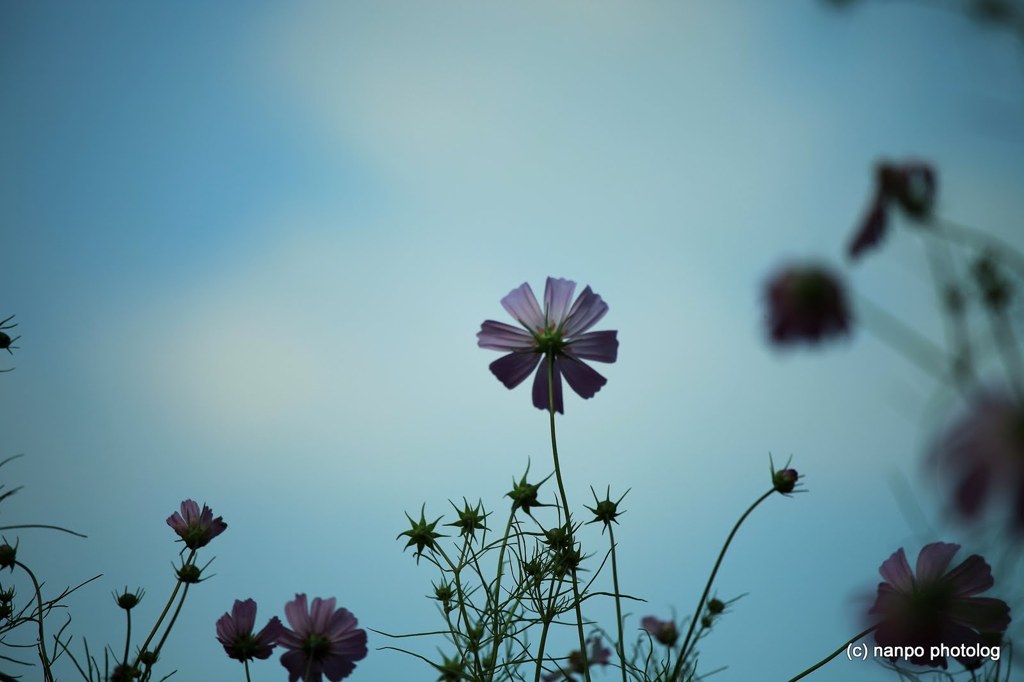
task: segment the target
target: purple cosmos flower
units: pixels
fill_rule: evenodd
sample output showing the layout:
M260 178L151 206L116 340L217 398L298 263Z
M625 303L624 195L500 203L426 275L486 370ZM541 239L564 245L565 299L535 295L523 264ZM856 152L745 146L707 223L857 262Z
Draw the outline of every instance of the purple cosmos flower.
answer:
M222 533L227 527L222 517L214 517L211 509L204 503L201 513L197 503L190 499L181 502L180 513L176 512L167 518L167 523L184 541L187 548L194 550L205 546L215 537Z
M281 658L281 663L289 672L289 682L295 682L301 678L305 682L321 682L324 675L331 682L336 682L349 676L355 668L355 662L363 659L367 654L367 636L364 630L357 628L357 620L347 609L341 608L335 610L336 598L325 599L313 598L311 609L307 605L306 594L297 594L295 600L285 605L285 613L292 630L286 629L278 640L279 645L289 650Z
M888 230L888 214L890 206L895 203L911 218L922 220L931 213L936 193L936 174L931 166L921 162L912 161L897 165L883 162L876 167L876 180L875 195L848 248L850 258L855 259L881 242Z
M767 323L772 341L778 345L794 344L802 341L813 344L825 338L844 333L848 330L850 318L844 290L836 276L824 267L811 265L784 268L768 282L766 296L768 307Z
M275 615L259 633L253 634L257 608L256 602L250 598L243 601L235 600L231 614L226 613L217 620L216 627L216 635L229 657L243 662L254 658L263 660L269 658L276 643L284 632L284 628L280 620Z
M972 555L952 569L947 568L961 545L937 542L925 546L917 557L916 574L911 570L902 547L882 564L879 571L885 581L879 584L876 600L868 615L882 618L874 634L877 645L885 647L922 647L926 655L911 658L910 662L919 665L947 668L946 656L931 657L930 647L934 646L979 645L983 643L982 634L1004 633L1010 622L1009 606L1001 600L974 596L991 588L994 583L989 565L978 555Z
M542 679L546 682L575 682L577 673L581 675L584 671L583 660L579 650L574 650L569 654L566 667L544 675ZM600 635L586 639L586 643L591 645L587 660L588 667L595 665L607 666L611 659L611 649L602 646Z
M549 410L547 366L540 361L550 355L554 357L553 391L555 412L563 413L561 376L564 376L570 387L584 399L591 398L608 380L581 360L589 360L610 363L616 361L618 345L617 331L586 332L607 313L608 305L587 286L573 302L575 282L548 277L546 281L543 312L528 282L524 283L501 300L502 305L526 331L504 323L491 320L485 321L477 334L479 347L509 352L489 365L493 374L509 389L518 386L536 369L533 386L533 403L538 409Z
M1024 532L1024 405L1008 395L993 390L978 395L972 402L967 414L946 433L934 448L932 459L939 465L951 469L958 480L954 495L955 507L966 518L976 518L988 497L1004 492L1013 499L1012 521L1017 531Z
M661 620L653 616L646 616L641 621L641 627L649 633L657 641L662 644L670 647L674 645L678 639L679 633L677 628L674 622L670 620Z

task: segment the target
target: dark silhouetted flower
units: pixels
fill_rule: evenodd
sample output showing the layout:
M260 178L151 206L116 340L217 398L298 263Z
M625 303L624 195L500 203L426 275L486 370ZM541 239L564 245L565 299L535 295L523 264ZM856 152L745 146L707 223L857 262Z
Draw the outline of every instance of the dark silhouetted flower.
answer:
M211 509L204 503L201 513L197 503L190 499L181 502L180 513L176 512L167 518L167 523L182 539L188 548L194 550L205 546L215 537L222 533L227 527L222 517L214 517Z
M526 331L504 323L491 320L485 321L477 334L479 347L509 352L489 365L492 372L509 390L516 387L536 370L533 386L533 404L544 411L549 409L547 365L540 360L549 356L554 357L553 391L555 412L563 413L561 376L564 376L570 387L584 399L591 398L608 380L581 360L589 360L610 363L616 361L618 345L617 331L586 332L606 314L608 306L588 285L573 303L572 298L576 284L570 280L547 277L543 312L528 282L524 283L501 300L502 305Z
M850 320L850 316L844 290L836 276L823 267L812 265L799 267L787 267L774 276L767 284L766 296L768 307L767 321L770 338L777 344L782 345L805 342L814 344L826 338L847 332Z
M115 593L113 594L115 601L119 607L127 611L132 609L139 604L144 594L144 590L140 588L134 593L127 592L127 586L121 594Z
M230 614L226 613L219 618L216 624L216 637L223 646L228 656L239 661L269 658L276 643L284 632L284 628L280 620L275 615L257 634L253 632L255 624L257 605L253 599L235 600Z
M879 571L885 581L879 584L876 601L869 612L869 617L881 617L874 634L877 645L884 647L923 647L924 655L909 658L912 664L947 668L946 656L931 656L931 646L982 645L981 633L1003 633L1010 623L1010 611L1006 603L997 599L972 596L987 591L994 583L989 565L978 555L972 555L953 568L948 567L961 545L937 542L925 546L917 557L916 573L911 570L902 547L882 564Z
M876 167L876 181L875 192L870 205L848 248L848 255L854 260L881 242L888 231L888 213L891 206L896 203L911 219L922 220L931 215L936 193L936 175L931 165L914 161L901 164L881 163Z
M575 682L577 673L582 676L584 669L583 657L579 650L574 650L569 655L566 662L566 666L554 672L545 674L542 679L546 682ZM590 645L590 649L586 662L588 668L597 665L607 666L610 662L612 651L602 645L600 636L595 636L587 639L586 643Z
M677 628L674 622L670 620L661 620L653 616L646 616L641 621L641 627L649 633L657 641L662 644L670 647L674 645L678 639L679 633Z
M1014 527L1024 533L1024 404L1006 394L989 390L973 399L968 412L935 444L932 459L944 469L948 468L957 479L954 497L955 507L965 518L976 518L988 497L1004 492L1013 499L1012 516Z
M313 598L311 609L307 607L307 598L305 594L297 594L295 600L285 605L286 617L292 629L285 628L277 643L288 650L281 658L281 663L289 672L289 682L295 682L301 678L306 682L321 682L324 675L331 682L336 682L349 676L355 668L355 662L363 659L367 654L367 636L364 630L357 628L357 620L346 608L335 609L336 598L325 599Z

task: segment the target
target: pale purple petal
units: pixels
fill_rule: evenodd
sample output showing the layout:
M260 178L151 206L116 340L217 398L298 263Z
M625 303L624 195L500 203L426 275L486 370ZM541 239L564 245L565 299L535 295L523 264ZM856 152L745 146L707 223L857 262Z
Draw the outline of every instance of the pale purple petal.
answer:
M597 331L582 334L574 339L569 345L566 350L578 358L609 363L616 361L618 348L617 331Z
M584 363L569 356L559 357L556 366L565 377L569 385L577 394L586 399L593 397L607 382L606 378Z
M547 362L541 363L536 373L533 388L533 402L534 406L545 411L549 410L549 398ZM556 358L553 379L554 410L563 415L561 375L558 366L559 358Z
M489 365L491 371L507 388L511 389L517 386L525 380L537 365L542 356L538 353L524 352L514 352L497 359Z
M546 281L544 298L546 322L552 324L557 328L561 327L569 310L576 284L572 280L548 277Z
M307 595L303 593L301 594L296 594L296 599L285 604L285 615L292 629L298 634L303 636L310 631L310 622L307 604Z
M913 575L903 549L901 548L880 566L879 572L885 580L898 590L903 591L908 591L913 589L914 583Z
M257 605L255 601L251 599L247 599L243 601L235 600L232 610L232 617L239 631L249 633L254 629L257 610Z
M544 317L536 298L528 283L525 283L513 290L500 301L503 307L522 325L529 330L542 331L544 324Z
M577 334L584 332L598 322L608 312L608 305L587 286L578 297L567 315L563 329L564 336L571 338Z
M951 543L936 542L924 546L919 553L916 565L917 584L922 585L929 585L934 583L944 575L952 558L960 550L960 545Z
M990 567L980 555L971 555L946 575L945 580L954 588L956 597L965 597L983 592L993 587L994 581Z
M328 626L335 609L336 599L334 598L322 599L318 597L313 599L310 620L312 630L316 632L328 632Z
M532 335L521 329L496 321L488 320L481 324L481 329L477 334L479 347L505 351L528 350L535 347L536 343Z

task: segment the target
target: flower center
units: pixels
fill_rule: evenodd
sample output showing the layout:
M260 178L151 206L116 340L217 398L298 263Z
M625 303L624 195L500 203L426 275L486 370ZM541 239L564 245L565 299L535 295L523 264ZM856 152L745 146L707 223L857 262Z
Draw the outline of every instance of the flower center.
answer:
M567 345L563 338L561 330L551 324L542 330L534 333L537 351L544 354L552 353L556 354Z
M303 647L303 650L310 659L317 660L321 660L328 653L330 646L330 640L322 635L316 634L311 634L306 637Z

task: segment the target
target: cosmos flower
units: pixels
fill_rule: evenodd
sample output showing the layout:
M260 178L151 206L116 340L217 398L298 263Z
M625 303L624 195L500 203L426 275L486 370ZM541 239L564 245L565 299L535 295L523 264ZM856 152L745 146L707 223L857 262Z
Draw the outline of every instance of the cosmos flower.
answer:
M566 667L544 675L542 679L546 682L575 682L577 674L582 675L584 671L583 659L579 650L575 650L570 653L566 662ZM587 666L601 665L605 666L610 664L612 650L602 645L600 636L595 636L587 639L585 643L590 644L590 652L587 658Z
M255 601L247 598L245 601L235 600L231 613L226 613L219 618L216 624L216 637L223 646L228 656L240 661L269 658L276 643L285 630L281 622L275 615L259 633L253 634L257 608Z
M357 628L357 620L346 608L335 609L336 598L323 599L314 597L311 608L307 606L306 594L297 594L295 599L285 605L285 615L292 629L285 628L277 643L288 650L281 658L281 663L289 671L289 682L297 682L300 678L306 682L321 682L324 675L331 682L336 682L349 676L355 668L355 662L363 659L367 654L367 636L364 630Z
M876 167L876 179L875 194L863 219L848 247L848 255L854 260L881 242L888 231L890 207L896 203L911 219L922 220L929 216L933 208L936 192L936 174L930 165L914 161L901 164L881 163Z
M661 620L653 616L646 616L641 621L641 628L646 631L657 641L662 644L670 647L674 645L678 639L679 633L677 628L674 622L670 620Z
M844 290L839 280L826 268L815 265L787 267L774 276L767 284L767 321L771 340L779 346L801 342L816 343L825 338L845 333L848 329L850 317Z
M954 496L955 509L966 518L976 518L984 506L987 498L995 496L1002 490L1013 499L1011 516L1014 527L1019 532L1024 532L1024 405L1007 394L990 390L973 399L968 412L942 436L933 449L932 460L945 470L951 471L957 480Z
M882 564L879 571L886 582L879 583L876 600L869 612L869 617L881 618L874 634L876 643L883 647L923 647L924 655L909 658L912 664L946 668L948 664L944 655L931 656L932 646L982 645L982 634L1004 633L1010 622L1010 612L1006 603L998 599L972 596L987 591L994 583L989 565L978 555L972 555L953 568L948 567L961 545L937 542L925 546L917 557L916 573L911 570L902 547Z
M550 355L554 357L553 391L555 412L563 413L562 375L576 393L586 399L592 397L608 381L582 360L589 360L610 363L616 361L618 345L617 331L588 331L607 313L608 305L587 286L573 302L572 298L576 284L570 280L548 277L546 281L543 312L528 282L516 288L501 300L502 305L526 331L505 323L489 320L483 322L477 335L479 347L509 352L489 365L492 372L509 390L518 386L536 369L533 386L533 403L538 409L549 410L547 364L540 361Z
M205 546L215 537L222 533L227 527L222 517L214 517L211 509L204 504L201 513L197 503L191 499L187 499L180 504L180 513L176 512L167 518L167 524L182 538L187 548L194 550Z

